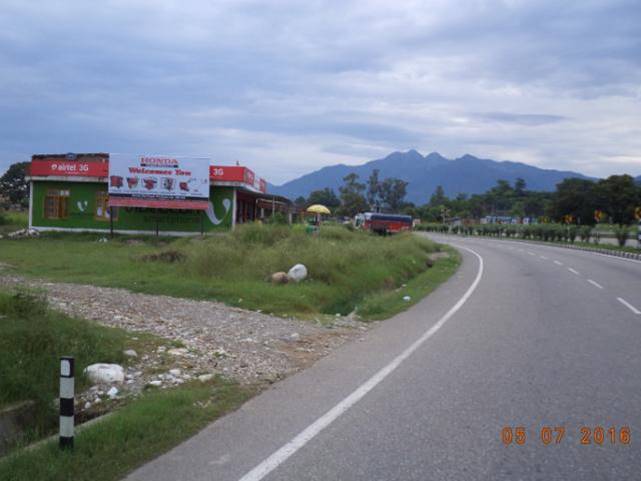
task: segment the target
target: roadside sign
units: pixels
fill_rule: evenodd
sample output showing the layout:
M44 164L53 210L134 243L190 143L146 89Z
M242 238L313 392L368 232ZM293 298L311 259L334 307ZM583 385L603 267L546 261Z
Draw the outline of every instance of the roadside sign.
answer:
M208 209L209 189L209 159L205 158L178 157L159 155L143 155L111 154L109 164L109 206L117 206L204 210Z

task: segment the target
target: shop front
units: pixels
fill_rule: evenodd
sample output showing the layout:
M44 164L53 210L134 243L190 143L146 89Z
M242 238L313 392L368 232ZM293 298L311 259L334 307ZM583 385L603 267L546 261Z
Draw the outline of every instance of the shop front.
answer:
M287 212L291 204L287 199L271 197L266 191L266 181L258 179L248 167L210 165L208 159L195 159L207 163L203 180L192 172L177 165L132 167L125 173L115 172L108 153L90 154L65 154L33 155L28 178L31 187L29 217L29 227L39 230L83 231L172 235L185 235L226 231L233 229L237 222L248 222L270 214L277 209ZM273 199L273 210L259 210L257 202L259 198Z

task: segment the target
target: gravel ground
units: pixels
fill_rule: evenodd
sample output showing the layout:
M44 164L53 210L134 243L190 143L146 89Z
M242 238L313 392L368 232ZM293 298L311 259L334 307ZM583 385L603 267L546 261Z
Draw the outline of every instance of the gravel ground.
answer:
M30 280L9 274L6 271L0 278L0 287L9 288L21 285L47 290L50 306L72 316L93 320L104 325L118 327L134 332L146 332L164 338L167 342L151 351L132 355L126 371L125 383L117 386L118 392L110 398L120 398L140 392L145 386L167 388L201 376L219 374L244 384L260 384L272 383L289 374L305 367L347 341L360 336L370 325L347 317L336 318L331 326L323 326L312 322L278 317L227 306L221 303L135 293L122 289ZM110 399L108 392L111 386L96 385L78 397L80 410L87 410Z

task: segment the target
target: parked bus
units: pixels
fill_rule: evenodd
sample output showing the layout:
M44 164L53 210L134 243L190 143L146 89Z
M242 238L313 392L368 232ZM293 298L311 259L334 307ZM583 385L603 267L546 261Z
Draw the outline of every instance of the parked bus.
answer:
M367 230L381 234L388 234L411 230L413 221L412 217L408 215L393 214L373 213L368 212L366 213L355 215L355 227L360 229Z

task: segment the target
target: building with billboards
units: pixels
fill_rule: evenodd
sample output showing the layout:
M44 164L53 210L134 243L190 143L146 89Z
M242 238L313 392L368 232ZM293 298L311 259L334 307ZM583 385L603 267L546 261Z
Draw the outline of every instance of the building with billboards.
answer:
M291 218L293 205L287 198L268 194L266 180L257 177L251 169L240 165L232 166L212 165L209 159L182 157L89 153L85 154L53 154L33 155L27 179L30 183L29 227L38 230L107 232L141 234L182 235L228 231L237 224L265 218L280 212Z

